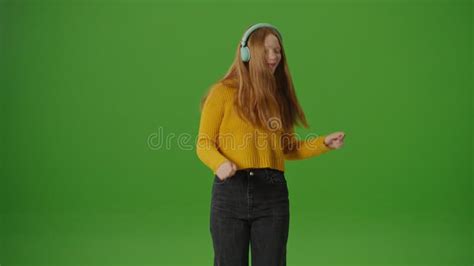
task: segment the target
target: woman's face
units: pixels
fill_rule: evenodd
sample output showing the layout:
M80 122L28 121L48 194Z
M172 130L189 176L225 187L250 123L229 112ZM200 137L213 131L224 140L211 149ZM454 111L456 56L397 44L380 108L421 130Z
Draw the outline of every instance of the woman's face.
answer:
M265 47L265 59L268 66L269 66L273 73L274 73L281 59L281 52L280 54L281 48L279 42L276 36L272 34L270 34L265 37L264 43Z

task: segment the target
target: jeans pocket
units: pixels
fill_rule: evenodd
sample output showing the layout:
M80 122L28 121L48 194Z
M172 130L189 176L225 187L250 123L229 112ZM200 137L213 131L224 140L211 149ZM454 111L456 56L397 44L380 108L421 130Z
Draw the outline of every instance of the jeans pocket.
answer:
M274 184L286 184L287 182L285 177L284 172L278 171L274 170L276 171L271 171L270 174L271 182Z
M218 184L219 185L227 183L230 177L226 178L223 180L222 180L216 175L214 175L214 184Z

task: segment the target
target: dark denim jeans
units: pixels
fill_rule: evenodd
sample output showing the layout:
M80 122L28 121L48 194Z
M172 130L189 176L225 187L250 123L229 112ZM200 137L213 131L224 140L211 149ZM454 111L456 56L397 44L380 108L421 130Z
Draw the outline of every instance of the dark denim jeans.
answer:
M237 170L234 175L222 181L215 174L212 189L210 220L210 230L213 242L215 266L247 266L249 258L249 243L251 248L251 254L252 266L281 266L286 265L286 250L289 228L289 200L286 179L283 172L275 169L267 168L250 168Z

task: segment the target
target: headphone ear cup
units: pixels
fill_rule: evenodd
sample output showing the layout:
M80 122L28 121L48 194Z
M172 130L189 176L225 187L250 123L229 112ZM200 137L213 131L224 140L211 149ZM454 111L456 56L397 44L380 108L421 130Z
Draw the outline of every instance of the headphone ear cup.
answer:
M246 46L240 48L241 58L243 62L248 62L250 59L250 52L248 47Z

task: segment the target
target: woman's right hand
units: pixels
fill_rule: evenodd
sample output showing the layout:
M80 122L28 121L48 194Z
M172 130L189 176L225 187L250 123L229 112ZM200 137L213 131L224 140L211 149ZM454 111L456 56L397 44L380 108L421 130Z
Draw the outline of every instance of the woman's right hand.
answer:
M216 174L220 180L224 180L229 177L234 175L237 170L237 166L232 162L230 161L226 161L220 165L216 171Z

